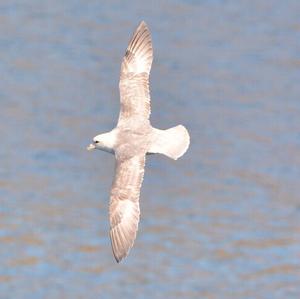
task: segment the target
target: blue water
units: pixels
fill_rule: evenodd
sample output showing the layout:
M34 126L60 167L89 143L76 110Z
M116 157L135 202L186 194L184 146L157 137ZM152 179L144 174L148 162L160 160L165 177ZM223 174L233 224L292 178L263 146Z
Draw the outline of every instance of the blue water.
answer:
M298 299L300 295L300 24L300 1L165 1L161 2L131 1L129 5L122 1L13 1L0 2L0 137L0 299L79 298L235 298ZM121 60L132 32L143 18L152 31L155 55L151 76L152 124L160 128L166 128L182 123L190 130L192 144L185 156L175 162L159 156L148 157L141 197L142 213L138 236L130 255L120 264L116 264L112 256L108 234L108 200L114 169L114 158L106 153L85 151L92 137L115 126L119 110L118 79Z

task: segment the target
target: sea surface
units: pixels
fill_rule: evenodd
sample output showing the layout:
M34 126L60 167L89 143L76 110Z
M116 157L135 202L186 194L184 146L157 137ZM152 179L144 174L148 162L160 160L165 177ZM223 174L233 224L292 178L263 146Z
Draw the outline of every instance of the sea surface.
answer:
M44 299L147 298L155 299L178 298L225 299L300 299L300 0L278 1L241 1L225 0L155 1L11 0L0 3L0 299ZM157 155L148 157L141 197L141 219L137 239L128 257L118 265L113 258L109 242L108 205L110 188L114 173L114 157L104 152L85 150L93 137L116 126L119 110L118 80L121 60L131 35L141 20L145 20L151 29L155 56L151 73L152 125L159 128L168 128L182 123L190 130L191 142L188 152L176 162Z

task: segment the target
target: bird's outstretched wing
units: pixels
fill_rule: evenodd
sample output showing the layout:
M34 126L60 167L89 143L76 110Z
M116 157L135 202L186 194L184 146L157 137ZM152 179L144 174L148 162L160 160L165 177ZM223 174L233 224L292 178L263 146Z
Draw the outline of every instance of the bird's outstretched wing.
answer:
M137 233L140 213L139 204L139 198L141 185L143 180L145 161L145 155L135 156L128 159L124 159L116 157L116 165L115 176L111 192L109 212L110 220L110 235L113 253L117 262L121 261L126 256L133 245Z
M119 86L120 92L120 99L121 105L118 124L134 122L135 125L141 122L149 121L150 111L151 113L150 104L149 77L153 56L153 52L150 32L145 22L141 22L130 41L121 65L121 69Z

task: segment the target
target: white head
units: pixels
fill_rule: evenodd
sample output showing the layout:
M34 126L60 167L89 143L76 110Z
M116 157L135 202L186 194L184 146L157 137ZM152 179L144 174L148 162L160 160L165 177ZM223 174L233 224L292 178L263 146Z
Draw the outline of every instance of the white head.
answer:
M100 134L94 137L93 139L93 143L90 144L87 148L87 150L97 149L111 153L114 153L114 149L116 138L116 134L114 130L111 131L107 133L101 134Z

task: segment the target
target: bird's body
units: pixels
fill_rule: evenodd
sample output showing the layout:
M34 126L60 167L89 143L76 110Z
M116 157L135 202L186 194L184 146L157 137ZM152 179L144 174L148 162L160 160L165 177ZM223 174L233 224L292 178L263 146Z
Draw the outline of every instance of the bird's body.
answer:
M117 126L110 132L98 135L93 140L88 149L99 149L114 154L116 159L115 177L111 191L109 212L110 218L110 234L113 252L115 257L118 262L127 255L135 240L138 226L140 212L139 203L140 190L143 178L145 162L147 154L161 153L175 160L184 154L189 145L189 135L186 129L181 125L165 130L160 130L152 127L150 123L150 106L149 75L153 58L153 53L150 32L146 25L143 21L135 32L130 42L122 62L119 87L121 107Z

